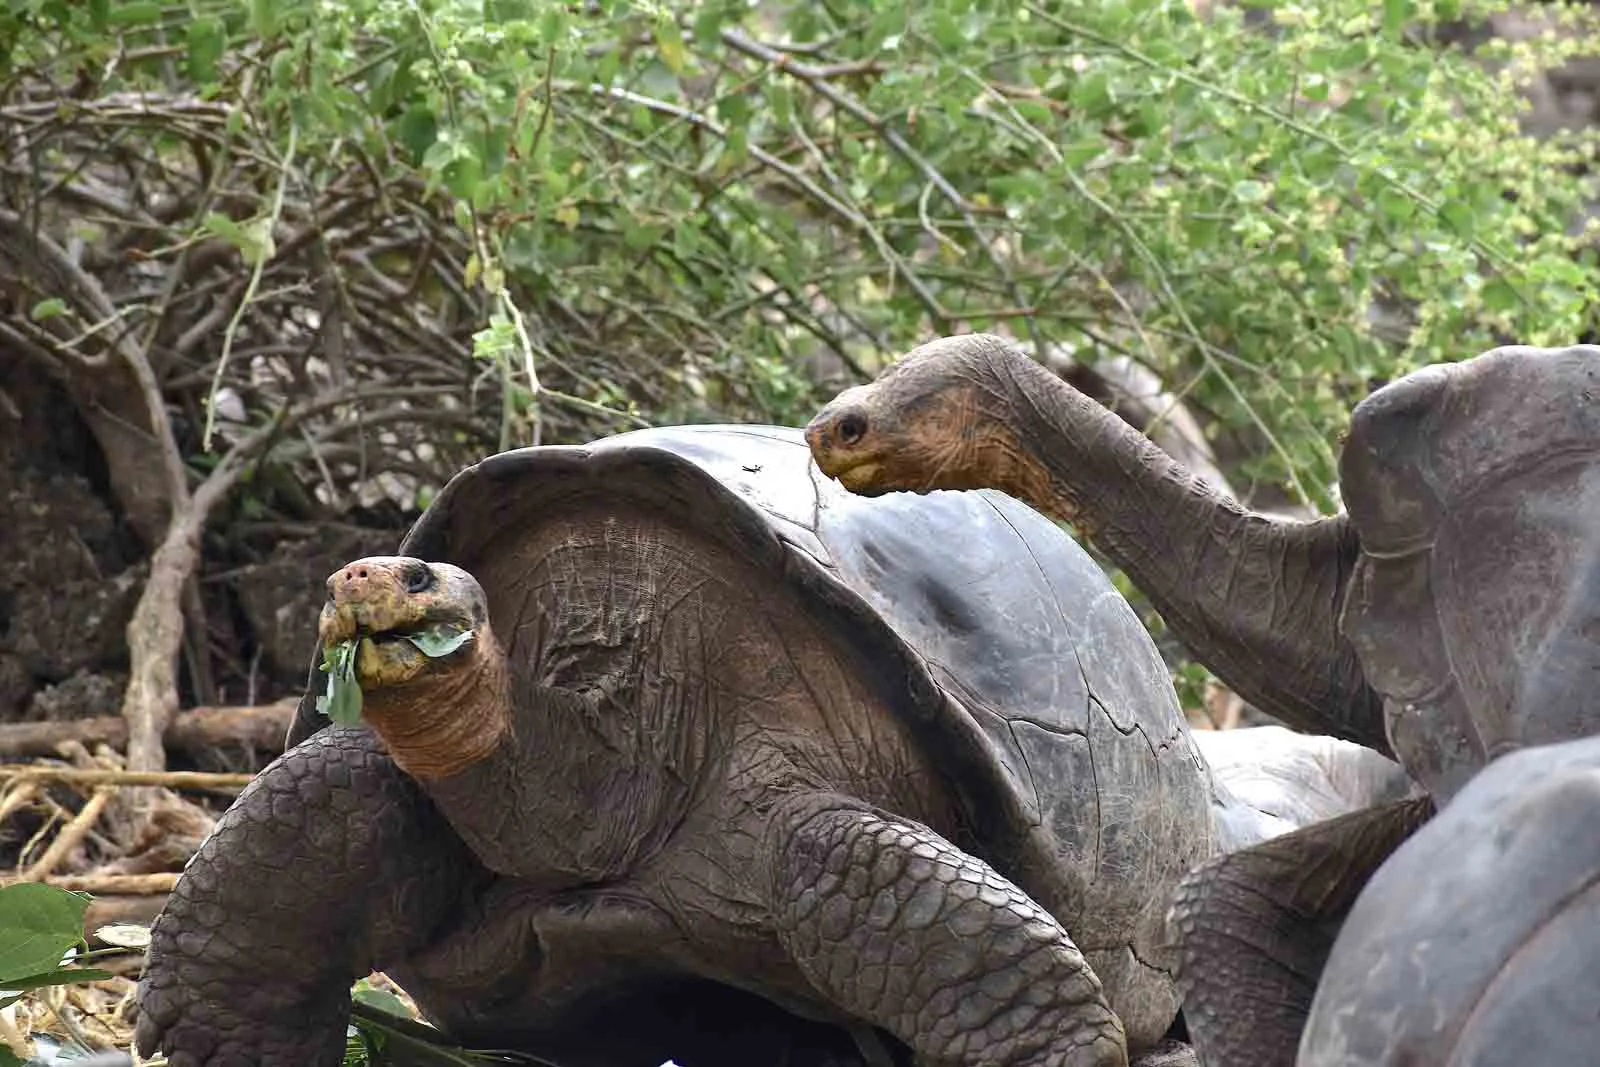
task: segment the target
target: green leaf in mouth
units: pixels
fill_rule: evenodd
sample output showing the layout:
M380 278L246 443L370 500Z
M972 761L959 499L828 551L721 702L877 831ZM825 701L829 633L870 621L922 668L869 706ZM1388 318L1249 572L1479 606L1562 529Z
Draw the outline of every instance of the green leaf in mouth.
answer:
M325 648L321 669L328 677L324 694L317 697L316 709L336 723L350 725L359 721L363 704L362 690L354 672L359 640L359 636ZM402 635L429 658L441 658L458 650L474 637L474 630L440 625L423 631Z
M327 715L335 723L350 725L359 721L362 707L362 691L355 675L355 663L358 644L357 639L350 639L331 646L325 646L321 669L329 676L324 694L316 700L317 711Z
M474 635L472 629L458 630L453 627L439 625L424 631L405 635L417 648L430 658L439 658L450 654L465 645Z

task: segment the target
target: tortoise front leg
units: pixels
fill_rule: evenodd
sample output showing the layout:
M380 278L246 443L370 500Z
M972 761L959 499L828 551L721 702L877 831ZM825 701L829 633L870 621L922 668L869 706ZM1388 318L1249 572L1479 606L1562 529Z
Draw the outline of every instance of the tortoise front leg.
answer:
M1313 824L1210 861L1189 873L1176 890L1170 918L1179 943L1183 1011L1194 1046L1207 1067L1293 1067L1317 984L1343 920L1374 871L1434 812L1431 800L1423 796L1371 807Z
M807 795L779 805L769 826L773 908L779 939L808 981L830 1000L906 1042L924 1063L994 1067L1126 1067L1127 1055L1123 1028L1105 999L1100 983L1063 927L1008 879L923 825L875 812L843 796Z
M343 1060L351 981L402 958L423 942L479 875L476 863L416 784L399 771L366 729L333 728L322 732L272 762L245 788L186 867L153 930L148 962L139 987L138 1049L144 1057L163 1050L171 1067L337 1067Z

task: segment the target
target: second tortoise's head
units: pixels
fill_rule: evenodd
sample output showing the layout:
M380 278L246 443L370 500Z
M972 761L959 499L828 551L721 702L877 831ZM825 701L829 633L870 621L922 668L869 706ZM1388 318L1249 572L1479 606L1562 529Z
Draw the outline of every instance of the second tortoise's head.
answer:
M409 557L377 556L354 560L327 578L328 597L319 619L319 640L326 651L354 642L349 680L359 685L361 715L385 743L397 763L416 778L437 778L456 773L490 753L504 735L510 722L506 662L491 630L487 597L477 580L461 567Z
M913 349L867 384L846 389L824 407L805 428L806 442L819 469L855 494L873 496L889 492L993 487L1011 490L1027 461L1011 423L1012 381L1033 362L999 336L972 334L941 338Z

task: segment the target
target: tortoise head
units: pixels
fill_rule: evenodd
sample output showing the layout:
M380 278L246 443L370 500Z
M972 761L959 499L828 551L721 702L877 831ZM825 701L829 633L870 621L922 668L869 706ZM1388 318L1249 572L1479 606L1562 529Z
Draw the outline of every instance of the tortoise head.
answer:
M357 559L336 570L327 580L328 599L319 618L319 639L325 649L355 640L354 676L362 691L362 713L402 768L419 778L443 777L477 761L495 747L509 722L506 661L490 629L487 597L476 579L460 567L408 557L379 557Z
M1026 459L1009 421L1011 412L1008 370L1015 359L1027 359L998 336L974 334L941 338L911 350L871 383L846 389L822 409L805 428L806 442L819 469L857 495L874 496L893 491L924 492L937 489L1009 488Z
M425 676L454 673L470 667L474 658L469 651L488 622L487 599L475 577L458 567L406 557L368 557L348 563L327 578L328 599L319 618L319 637L325 648L351 639L357 640L356 677L364 690L381 690L409 684ZM426 633L473 631L473 637L452 654L431 657L414 641Z

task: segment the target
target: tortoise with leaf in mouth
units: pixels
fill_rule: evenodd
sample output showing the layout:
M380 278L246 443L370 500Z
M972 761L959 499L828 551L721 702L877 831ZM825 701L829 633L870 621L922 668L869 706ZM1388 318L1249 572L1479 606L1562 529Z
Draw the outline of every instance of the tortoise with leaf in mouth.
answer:
M764 1005L935 1065L1118 1067L1158 1046L1177 1015L1178 995L1164 947L1167 899L1182 874L1217 850L1212 779L1186 728L1165 667L1135 614L1088 555L1049 521L1003 494L943 494L867 503L817 475L798 430L697 426L622 434L586 447L540 447L494 456L454 477L392 555L354 561L331 576L310 683L286 751L244 790L186 869L157 924L140 993L139 1048L181 1067L257 1064L333 1067L343 1056L350 981L377 968L392 974L455 1042L528 1050L570 1064L708 1067L760 1061L759 1046L718 1043L715 1020L672 1018L659 1004Z
M1173 911L1183 945L1186 1020L1202 1059L1218 1067L1277 1067L1294 1063L1317 982L1342 920L1385 859L1491 761L1522 748L1584 737L1600 727L1595 577L1600 571L1600 347L1500 347L1460 362L1423 368L1376 390L1355 408L1340 458L1340 488L1348 511L1304 523L1251 512L1196 478L1131 427L997 336L977 334L941 338L907 353L872 382L843 391L814 417L805 431L819 469L858 494L894 501L900 492L996 487L1083 532L1134 581L1192 653L1237 693L1297 729L1346 738L1396 756L1425 795L1387 801L1214 858L1182 882ZM1346 957L1342 974L1359 983L1360 964Z

